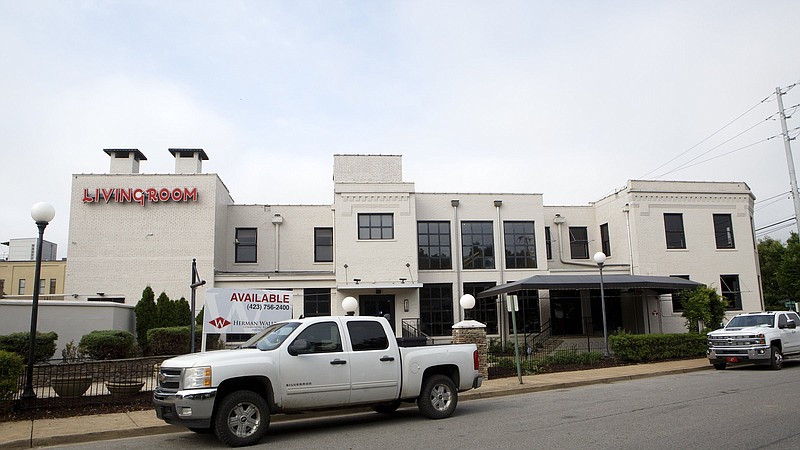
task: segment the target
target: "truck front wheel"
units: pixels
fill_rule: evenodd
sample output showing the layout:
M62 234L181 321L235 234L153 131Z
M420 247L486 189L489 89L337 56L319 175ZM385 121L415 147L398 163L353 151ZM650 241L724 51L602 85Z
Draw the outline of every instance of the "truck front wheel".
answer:
M432 419L440 419L449 417L454 411L457 405L458 395L455 385L449 377L442 375L434 375L424 379L422 389L417 401L419 411L425 416Z
M774 370L779 370L782 368L783 356L781 351L779 347L772 345L771 350L770 367Z
M243 390L234 392L224 398L219 406L214 419L214 431L219 440L233 447L253 445L260 441L266 432L269 425L270 413L266 401L259 395L251 391Z

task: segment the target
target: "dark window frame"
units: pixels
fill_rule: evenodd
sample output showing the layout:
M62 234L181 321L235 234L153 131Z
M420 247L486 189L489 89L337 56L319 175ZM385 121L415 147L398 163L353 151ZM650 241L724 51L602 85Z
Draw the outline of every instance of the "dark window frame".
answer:
M394 215L391 213L359 213L357 218L358 234L358 240L394 240Z
M417 221L417 227L418 249L418 266L419 270L452 270L452 245L450 221Z
M552 250L552 243L551 230L549 226L545 226L545 238L546 252L546 256L547 260L551 260L553 259Z
M538 264L536 256L535 221L504 221L503 228L505 255L505 264L507 269L524 269L537 268Z
M476 283L464 283L463 288L464 293L473 295L476 299L475 305L472 309L465 313L472 319L485 324L485 329L487 334L499 334L498 301L497 296L485 298L478 298L478 294L483 291L495 286L495 282L478 282Z
M727 310L743 310L740 279L738 274L720 274L720 287L721 295L728 300Z
M681 296L685 290L680 292L671 293L673 310L675 312L682 312L684 309L682 305L682 300ZM670 277L680 278L690 280L690 275L670 275Z
M305 288L303 294L303 313L304 317L331 316L331 289L327 288Z
M235 263L258 263L258 250L257 246L258 240L258 229L254 227L243 227L235 229ZM250 242L251 236L245 236L246 233L253 231L252 242ZM252 258L249 254L245 254L246 251L252 251Z
M735 249L735 241L734 237L732 215L730 214L713 214L712 219L714 227L714 231L716 246L717 249Z
M600 228L601 247L602 251L607 257L611 257L611 248L610 241L609 224L605 223L600 225L599 230Z
M685 233L685 228L682 213L663 213L664 222L665 236L667 249L686 249L687 247Z
M447 336L452 335L452 326L454 325L453 294L453 285L449 283L432 283L423 285L419 292L420 312L420 323L421 331L427 335L432 336Z
M333 247L334 249L333 228L331 227L314 227L314 262L333 262L334 256ZM329 236L323 235L321 234L329 232Z
M589 259L589 251L588 228L576 226L574 227L569 227L570 251L570 255L571 259ZM584 236L578 236L581 231Z
M53 278L50 278L49 281L49 294L54 294L56 293L57 285L57 279Z
M494 231L493 222L489 221L464 221L461 223L462 253L462 266L464 270L483 269L495 269L494 248Z

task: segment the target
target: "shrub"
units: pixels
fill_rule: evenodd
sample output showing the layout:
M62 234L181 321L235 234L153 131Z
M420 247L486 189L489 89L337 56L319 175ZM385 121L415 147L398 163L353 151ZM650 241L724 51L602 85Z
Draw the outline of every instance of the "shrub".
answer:
M157 319L157 314L156 305L154 299L154 293L151 287L148 286L143 290L142 297L136 305L134 310L136 318L136 332L138 345L143 351L147 351L147 331L155 327L155 322Z
M134 337L132 333L124 330L95 330L82 337L79 344L79 353L87 356L92 359L98 360L117 359L121 359L130 357L134 349Z
M0 350L0 410L10 407L10 403L4 405L5 401L11 400L17 391L19 379L23 372L25 367L22 357L14 353L2 350Z
M189 352L191 343L190 338L191 331L189 326L184 326L180 327L153 328L147 332L147 340L150 344L149 350L152 355L169 355L184 354Z
M9 352L14 353L22 357L25 365L28 361L29 343L30 332L19 332L4 336L0 336L0 349ZM47 361L51 359L55 353L56 345L55 343L58 338L57 332L49 332L45 333L37 332L35 342L34 362L38 363Z
M699 357L704 356L707 346L705 334L689 333L667 334L633 334L622 332L609 337L609 344L615 356L621 360L633 362L653 361L666 359L679 358Z

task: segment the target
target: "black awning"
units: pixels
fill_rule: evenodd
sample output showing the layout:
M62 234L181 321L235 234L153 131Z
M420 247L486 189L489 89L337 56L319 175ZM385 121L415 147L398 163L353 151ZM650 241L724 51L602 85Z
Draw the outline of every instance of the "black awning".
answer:
M600 275L536 275L529 278L493 287L479 293L478 298L490 297L522 290L543 290L547 289L554 290L560 289L565 290L584 290L600 288ZM603 285L605 289L648 289L657 291L661 293L668 293L679 290L693 289L704 284L676 277L631 275L603 275Z

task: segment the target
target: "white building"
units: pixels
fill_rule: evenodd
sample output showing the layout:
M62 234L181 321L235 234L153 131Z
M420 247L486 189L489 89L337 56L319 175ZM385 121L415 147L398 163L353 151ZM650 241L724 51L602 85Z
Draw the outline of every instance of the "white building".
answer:
M334 155L334 203L330 205L236 205L217 174L202 174L202 161L209 159L202 149L169 149L176 161L175 174L139 174L139 162L147 159L136 149L104 150L111 158L110 174L73 174L65 295L80 299L111 299L135 305L146 285L173 298L190 297L191 261L196 258L199 273L207 282L204 288L221 287L294 290L293 315L342 314L341 301L349 295L359 300L359 315L390 314L399 335L402 326L420 327L429 336L449 336L451 325L463 316L457 300L465 293L477 293L489 287L542 274L598 274L591 255L601 250L608 255L604 273L685 277L716 288L731 301L731 312L763 308L752 218L754 197L744 182L631 181L618 192L585 206L544 206L542 194L480 193L418 193L402 176L401 155ZM554 333L575 334L598 332L599 294L594 289L534 291L520 293L518 325L530 331L550 322ZM623 328L638 333L685 331L684 322L671 295L635 290L606 291L609 329ZM510 327L504 301L480 299L471 315L486 324L490 336ZM199 306L204 299L203 288L198 291Z

